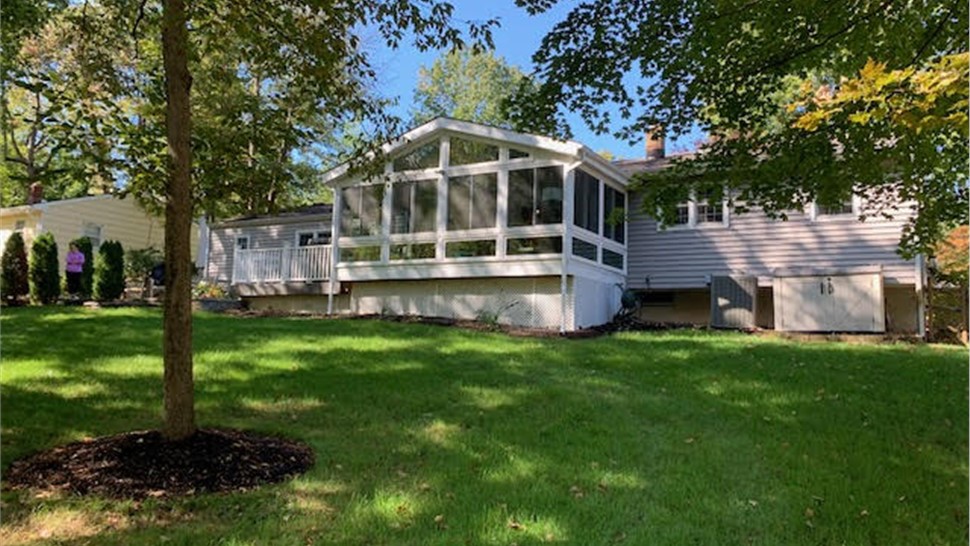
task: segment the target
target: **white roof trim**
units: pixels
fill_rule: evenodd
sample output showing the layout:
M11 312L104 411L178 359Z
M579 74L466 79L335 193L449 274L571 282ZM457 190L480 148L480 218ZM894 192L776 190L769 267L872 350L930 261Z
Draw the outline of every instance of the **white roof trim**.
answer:
M594 163L599 169L625 186L627 178L625 174L600 156L579 143L572 141L561 141L542 136L527 134L477 123L448 118L438 117L383 145L381 149L384 154L389 154L414 142L440 132L448 131L460 134L465 134L530 148L540 149ZM344 163L323 174L322 181L326 184L332 184L347 175L350 164Z
M23 205L4 208L0 209L0 214L17 214L34 211L42 211L52 207L63 205L72 205L78 203L96 200L113 199L122 199L124 198L113 194L96 195L50 201L45 200L32 205Z
M44 201L43 204L49 207L54 206L72 204L89 201L109 199L116 199L120 200L124 198L113 194L102 194L100 195L86 196L82 197L51 201Z
M226 229L240 227L248 227L268 225L283 225L322 222L331 222L332 214L326 213L314 213L304 215L294 214L290 216L262 216L255 218L231 219L211 225L209 229Z

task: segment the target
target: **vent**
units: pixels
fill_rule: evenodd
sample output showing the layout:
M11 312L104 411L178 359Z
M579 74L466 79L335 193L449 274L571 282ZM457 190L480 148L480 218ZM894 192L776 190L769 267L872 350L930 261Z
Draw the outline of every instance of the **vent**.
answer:
M716 328L741 329L751 329L756 327L755 314L758 284L756 277L738 277L721 276L711 278L711 325Z

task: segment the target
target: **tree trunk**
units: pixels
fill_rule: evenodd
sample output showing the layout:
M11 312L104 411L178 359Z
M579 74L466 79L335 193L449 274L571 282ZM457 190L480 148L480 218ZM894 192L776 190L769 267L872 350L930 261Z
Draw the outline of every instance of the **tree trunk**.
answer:
M162 433L167 439L175 440L187 437L195 432L192 344L191 287L192 269L190 247L192 213L190 136L191 132L190 97L191 78L188 68L187 19L184 0L164 0L162 41L167 97L166 124L170 163L166 187L165 252L164 341L164 400L165 420Z

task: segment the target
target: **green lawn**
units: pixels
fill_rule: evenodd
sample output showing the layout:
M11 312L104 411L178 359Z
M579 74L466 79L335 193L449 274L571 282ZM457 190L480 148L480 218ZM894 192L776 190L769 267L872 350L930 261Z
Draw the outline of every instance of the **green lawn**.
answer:
M354 544L749 544L779 545L966 544L968 535L968 368L965 350L935 346L798 343L731 333L678 332L627 334L589 340L527 339L438 327L363 320L249 319L203 314L196 317L197 412L202 426L228 426L288 435L313 445L318 464L302 478L250 492L138 503L3 492L1 542L76 544ZM159 426L161 409L161 315L157 310L5 309L2 318L2 465L36 450L77 439Z

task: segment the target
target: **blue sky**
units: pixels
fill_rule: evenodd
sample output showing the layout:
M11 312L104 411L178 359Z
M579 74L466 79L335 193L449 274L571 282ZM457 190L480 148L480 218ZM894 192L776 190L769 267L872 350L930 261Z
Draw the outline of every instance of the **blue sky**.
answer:
M464 21L483 21L493 17L499 18L501 26L493 31L496 54L529 74L533 69L531 57L548 31L569 12L575 1L565 0L553 10L538 16L530 16L526 11L515 6L513 0L452 0L455 7L455 18ZM378 86L383 95L400 98L396 113L407 119L420 66L430 66L441 53L436 51L420 52L404 43L398 51L378 47L375 57L375 64L379 74ZM573 130L574 139L597 151L608 150L618 158L636 158L644 156L643 141L631 145L607 135L596 135L585 126L578 117L570 116L569 120ZM693 147L692 143L702 137L698 132L668 143L668 150L682 151Z

